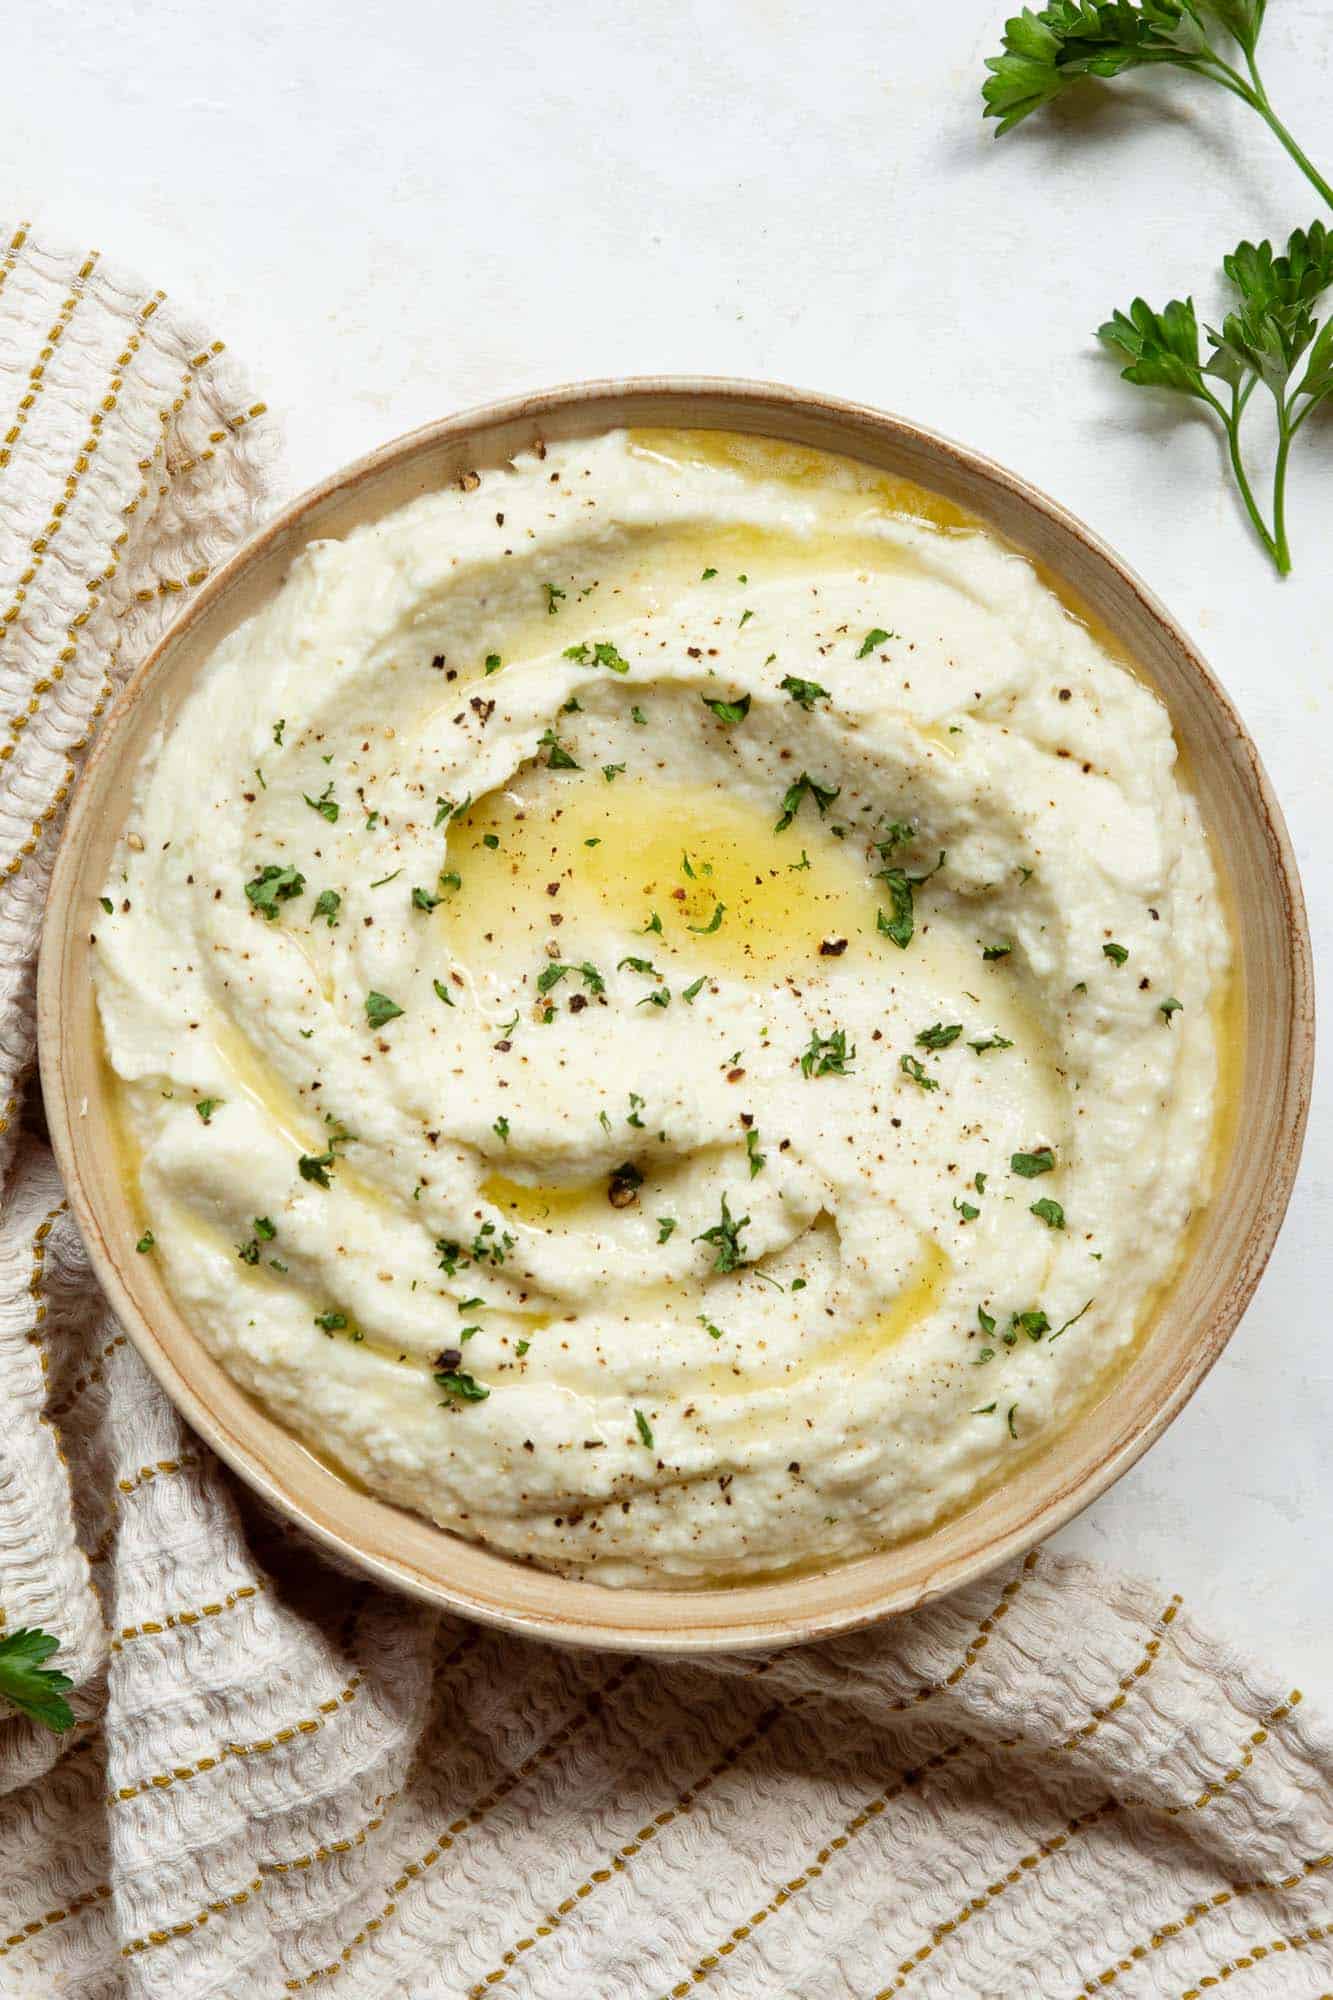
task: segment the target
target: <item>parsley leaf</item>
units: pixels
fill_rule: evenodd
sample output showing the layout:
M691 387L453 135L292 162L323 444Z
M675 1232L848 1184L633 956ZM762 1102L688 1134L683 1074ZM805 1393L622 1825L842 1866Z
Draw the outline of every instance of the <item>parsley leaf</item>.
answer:
M455 1004L447 989L439 979L435 978L432 982L434 993L444 1004L451 1007Z
M993 1050L1002 1050L1014 1047L1013 1041L1000 1035L996 1034L980 1040L969 1041L969 1045L978 1055Z
M699 926L689 925L685 928L696 934L710 935L716 932L720 927L725 911L726 906L719 901L708 924Z
M298 1169L302 1178L325 1189L331 1186L328 1170L335 1162L335 1156L332 1149L319 1156L301 1155L298 1161Z
M721 1217L719 1222L694 1237L693 1241L706 1243L714 1247L717 1253L712 1268L715 1272L728 1273L744 1267L747 1261L740 1238L742 1232L751 1221L748 1215L736 1220L731 1215L725 1193L721 1196Z
M74 1715L63 1695L74 1686L70 1676L42 1664L59 1650L60 1640L40 1629L20 1627L0 1637L0 1694L15 1708L55 1733L73 1727Z
M704 705L709 708L718 719L725 724L736 724L744 720L750 711L752 699L748 693L729 699L701 696Z
M387 996L372 989L367 995L365 1002L365 1009L368 1025L373 1029L377 1029L393 1019L400 1017L404 1010Z
M303 793L304 802L313 810L319 813L331 824L337 823L339 816L339 805L332 799L333 783L332 779L317 800Z
M1158 1011L1162 1015L1166 1025L1170 1026L1172 1013L1183 1010L1183 1004L1177 998L1168 998L1160 1004Z
M1065 1226L1065 1215L1061 1204L1051 1199L1043 1197L1030 1206L1030 1213L1047 1223L1051 1228L1063 1230Z
M938 1023L926 1030L918 1033L915 1038L917 1045L933 1051L945 1049L958 1039L962 1033L962 1024L945 1025Z
M487 1399L490 1393L487 1387L477 1382L470 1373L456 1369L435 1371L434 1378L436 1384L444 1390L450 1399L465 1402L479 1402Z
M560 744L553 731L548 727L538 740L539 747L546 748L548 753L547 762L548 768L577 770L581 767L566 749Z
M783 797L781 815L775 825L775 832L784 831L794 820L802 802L807 795L814 798L821 820L840 792L840 787L823 787L806 772L802 771L798 779L787 791Z
M326 889L321 892L316 900L312 914L312 921L323 916L330 928L336 927L341 903L341 895L337 890Z
M856 1057L855 1045L848 1049L845 1029L838 1028L825 1037L814 1032L810 1044L800 1058L800 1065L803 1076L808 1079L829 1074L843 1076L850 1073L850 1065Z
M1117 966L1124 966L1129 956L1129 951L1122 945L1115 942L1107 942L1102 945L1102 953Z
M925 1091L936 1091L940 1087L938 1081L929 1075L919 1060L910 1054L903 1054L900 1058L900 1071Z
M305 887L305 877L294 867L269 864L262 868L255 878L245 884L245 893L250 903L270 921L275 920L279 913L277 906L279 901L288 900L301 894Z
M760 1137L758 1130L752 1126L746 1130L746 1153L751 1178L756 1177L766 1164L766 1156L759 1151Z
M224 1102L220 1099L209 1097L198 1100L194 1107L199 1117L204 1125L209 1125L216 1109Z
M857 659L864 658L881 646L899 635L877 627L867 631L856 654Z
M784 691L806 711L812 710L815 701L819 699L831 700L831 692L818 683L788 674L780 683L780 688Z
M654 1445L653 1433L647 1418L641 1409L635 1408L633 1413L637 1430L641 1442L647 1449L652 1449Z
M1046 1147L1032 1152L1017 1151L1011 1157L1011 1168L1013 1172L1025 1178L1035 1178L1053 1170L1055 1163L1053 1149Z

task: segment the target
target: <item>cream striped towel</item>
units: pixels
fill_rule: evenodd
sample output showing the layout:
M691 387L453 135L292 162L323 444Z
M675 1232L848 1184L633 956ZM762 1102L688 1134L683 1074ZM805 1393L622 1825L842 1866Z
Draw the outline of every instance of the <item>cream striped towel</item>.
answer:
M18 1715L0 1719L0 1992L33 2000L55 1995L274 2000L295 1992L424 2000L684 2000L999 2000L1196 1999L1222 1985L1243 2000L1333 2000L1333 1751L1284 1690L1193 1629L1169 1594L1041 1556L884 1629L817 1649L687 1667L558 1652L505 1639L347 1579L257 1506L186 1431L123 1339L94 1285L45 1146L21 1129L33 1053L32 976L41 907L63 804L107 698L182 597L251 523L265 493L269 433L214 343L92 257L45 251L18 233L0 266L0 662L5 726L0 757L0 1089L5 1200L0 1238L0 1607L7 1622L56 1632L74 1687L75 1729L58 1740Z

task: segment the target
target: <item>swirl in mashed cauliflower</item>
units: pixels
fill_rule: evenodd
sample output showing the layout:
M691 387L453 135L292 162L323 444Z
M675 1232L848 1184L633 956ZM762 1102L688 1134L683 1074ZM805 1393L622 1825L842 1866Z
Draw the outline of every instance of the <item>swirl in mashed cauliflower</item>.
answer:
M1208 847L1161 702L1070 615L1026 560L928 497L853 465L747 439L618 433L538 451L303 554L268 607L225 640L144 767L95 927L98 995L149 1247L180 1307L230 1374L300 1438L376 1492L492 1548L606 1582L687 1585L854 1557L966 1505L1082 1407L1133 1343L1208 1184L1219 1056L1214 1007L1229 949Z

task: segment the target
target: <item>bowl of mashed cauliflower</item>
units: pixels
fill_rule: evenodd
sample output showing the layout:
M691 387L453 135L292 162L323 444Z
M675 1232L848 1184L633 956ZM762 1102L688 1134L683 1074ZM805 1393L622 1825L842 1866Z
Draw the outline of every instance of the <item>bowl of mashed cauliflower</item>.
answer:
M564 389L447 421L390 446L291 507L207 584L123 693L90 758L58 859L40 975L43 1078L55 1147L95 1263L128 1332L192 1424L259 1491L375 1575L477 1616L550 1638L671 1651L787 1641L857 1625L964 1581L1058 1526L1130 1464L1180 1408L1229 1337L1271 1248L1296 1168L1311 1067L1309 944L1289 841L1251 741L1189 641L1119 561L1050 502L988 462L882 414L759 385L657 381Z

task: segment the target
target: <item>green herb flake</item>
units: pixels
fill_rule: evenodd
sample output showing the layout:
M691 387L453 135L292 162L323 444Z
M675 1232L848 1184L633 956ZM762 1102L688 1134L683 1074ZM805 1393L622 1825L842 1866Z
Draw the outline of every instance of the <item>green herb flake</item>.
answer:
M825 1037L815 1032L809 1045L800 1058L800 1066L803 1076L808 1079L829 1075L845 1076L851 1073L850 1067L856 1056L856 1046L847 1047L846 1030L838 1028Z
M1012 953L1013 947L1011 942L1003 941L982 946L982 954L983 961L996 961L1004 959Z
M1169 997L1161 1003L1158 1009L1168 1027L1171 1025L1171 1017L1174 1012L1182 1010L1183 1004L1177 998Z
M581 767L555 736L554 732L548 727L538 740L538 747L547 749L547 767L553 769L579 770Z
M892 639L897 638L899 634L876 627L871 629L866 633L856 654L857 659L864 658Z
M749 713L752 703L752 698L748 693L729 699L701 696L702 703L724 724L733 725L743 721Z
M438 999L444 1004L451 1007L455 1004L445 985L437 978L433 978L432 983L433 989Z
M980 1209L975 1205L955 1197L951 1205L960 1215L964 1224L975 1220L979 1217Z
M689 986L683 990L682 999L688 1004L692 1004L706 982L706 974L697 979Z
M793 822L806 795L814 799L821 819L840 793L840 787L825 787L810 777L807 772L802 771L798 779L784 794L780 816L775 825L774 832L782 832Z
M151 1230L145 1230L134 1246L139 1254L145 1254L151 1251L155 1246L156 1238Z
M653 1433L647 1418L641 1409L635 1408L633 1413L639 1438L642 1444L649 1449L653 1449L654 1443Z
M1129 951L1122 945L1115 942L1107 942L1102 945L1102 953L1117 966L1124 966L1129 956Z
M1044 1222L1053 1229L1063 1230L1065 1226L1065 1215L1061 1204L1051 1199L1043 1197L1031 1205L1029 1212Z
M706 925L688 925L687 929L695 934L706 935L714 934L719 928L722 922L726 906L719 901L715 907L712 917Z
M305 889L305 877L294 867L269 864L260 869L255 878L245 884L245 895L253 907L261 912L271 922L279 916L278 903L299 896ZM112 905L107 901L104 906L110 911Z
M377 1029L403 1014L404 1010L387 996L372 989L367 995L365 1002L365 1011L368 1025L372 1029Z
M315 902L311 922L321 918L325 919L330 929L337 925L342 899L340 893L332 888L321 891Z
M207 1097L197 1101L194 1107L203 1124L207 1126L211 1123L214 1112L224 1102L219 1098Z
M756 1177L766 1164L766 1155L759 1151L760 1137L758 1129L752 1126L746 1130L746 1154L751 1178Z
M811 711L817 699L832 700L831 692L818 683L788 674L780 683L781 690L785 692L806 711Z
M1010 1163L1012 1171L1022 1177L1032 1179L1052 1171L1055 1165L1053 1149L1046 1147L1032 1152L1019 1151L1012 1154Z
M747 1215L738 1219L732 1218L725 1193L721 1198L721 1216L718 1222L694 1237L692 1241L705 1243L715 1248L716 1254L712 1268L716 1273L728 1273L744 1267L747 1262L740 1234L749 1224L751 1218Z
M328 1171L335 1163L335 1156L332 1149L319 1156L301 1155L298 1160L298 1171L303 1179L327 1190L331 1185Z
M566 592L562 589L550 582L544 582L542 588L546 597L546 607L548 615L557 615L558 601L566 599Z
M914 1037L917 1045L932 1051L938 1051L948 1048L960 1037L963 1031L961 1024L949 1024L936 1023L926 1030L920 1032Z
M940 1087L938 1081L930 1076L917 1058L909 1054L903 1054L900 1058L899 1068L902 1073L925 1091L936 1091Z
M508 1144L510 1131L510 1124L507 1116L501 1115L494 1122L492 1129L504 1144Z
M489 1388L478 1382L469 1372L451 1369L435 1371L434 1381L453 1401L474 1403L486 1400L490 1393Z
M1014 1044L1011 1039L995 1034L979 1040L970 1041L969 1046L979 1055L987 1052L1012 1048Z
M317 800L303 793L304 802L323 817L331 824L337 823L339 816L339 806L332 797L333 782L331 780Z

